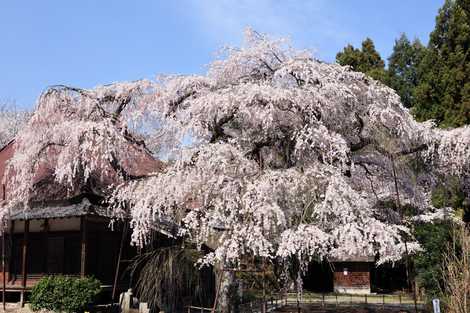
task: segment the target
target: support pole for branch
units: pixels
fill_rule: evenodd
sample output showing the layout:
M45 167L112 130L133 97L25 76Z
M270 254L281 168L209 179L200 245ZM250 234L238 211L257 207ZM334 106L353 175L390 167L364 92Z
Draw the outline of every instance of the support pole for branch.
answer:
M6 308L6 303L5 299L6 293L6 278L5 263L6 265L5 258L5 247L6 239L5 241L6 230L4 229L2 236L2 302L4 312ZM3 220L2 223L4 223Z
M219 280L218 285L216 280L216 292L214 301L213 306L211 312L211 313L215 313L219 299L219 295L222 284L223 276L224 269L222 267L221 273L219 276Z
M410 263L407 243L407 239L405 237L405 247L406 261L405 265L408 285L412 290L414 303L415 313L418 313L417 303L417 299L416 290L415 286L412 286L410 274ZM400 200L396 170L393 154L390 157L392 165L393 174L395 187L396 191L396 205L399 211L401 220L403 221L404 215L401 204Z
M262 308L262 313L266 313L266 290L265 286L266 282L266 264L264 258L263 260L263 274L262 289L263 287L262 296L263 301Z
M5 246L6 242L5 238L6 232L5 221L3 219L2 221L3 225L5 228L3 231L2 236L2 277L2 300L3 310L5 311L6 307L6 303L5 299L6 293L6 278L5 263L6 265L5 258ZM6 189L5 184L2 184L2 188L3 200L4 202L6 199Z

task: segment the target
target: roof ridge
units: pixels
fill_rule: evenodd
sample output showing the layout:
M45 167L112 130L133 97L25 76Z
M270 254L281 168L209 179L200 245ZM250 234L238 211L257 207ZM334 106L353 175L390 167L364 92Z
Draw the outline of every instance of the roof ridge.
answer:
M11 140L2 147L0 148L0 152L2 152L4 150L13 143L14 143L16 139L15 138Z

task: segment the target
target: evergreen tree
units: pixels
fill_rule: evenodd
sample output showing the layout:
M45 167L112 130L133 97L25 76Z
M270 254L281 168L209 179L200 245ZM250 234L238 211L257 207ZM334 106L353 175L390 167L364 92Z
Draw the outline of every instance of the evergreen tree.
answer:
M380 55L376 50L373 42L370 38L366 38L362 43L362 51L361 49L363 61L361 65L363 67L358 69L361 71L365 71L366 72L375 69L383 69L385 64Z
M414 90L418 84L418 67L423 57L425 50L425 48L417 38L412 42L410 42L406 35L402 34L399 39L395 40L395 44L391 55L388 59L388 77L389 75L388 84L391 88L395 89L400 96L403 103L406 107L411 107L413 104L413 98Z
M348 44L343 50L342 52L337 53L336 58L337 63L341 64L342 65L347 65L351 66L354 70L358 70L358 69L361 64L361 56L362 54L360 49L355 48L350 44Z
M459 126L470 123L470 0L447 0L437 16L435 30L431 33L428 49L419 67L418 75L419 83L415 91L415 98L414 113L419 120L435 119L440 126L445 127Z
M355 48L350 44L349 44L340 52L336 55L336 60L338 64L351 66L353 70L365 73L375 79L387 83L387 77L385 69L385 64L379 53L376 51L374 43L370 38L366 38L362 43L361 49Z

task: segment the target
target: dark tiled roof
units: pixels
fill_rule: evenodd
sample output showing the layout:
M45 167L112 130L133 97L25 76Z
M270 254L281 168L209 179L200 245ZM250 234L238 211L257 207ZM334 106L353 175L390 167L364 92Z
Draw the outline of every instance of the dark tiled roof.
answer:
M37 219L52 218L57 218L76 217L90 215L109 217L109 215L105 207L92 204L87 198L83 198L80 202L52 202L34 205L28 209L18 207L12 210L10 216L11 220Z
M15 142L14 138L13 140L12 140L8 142L2 146L0 148L0 152L4 150L9 146Z
M22 206L11 208L11 212L9 216L11 220L24 220L63 218L86 216L99 216L101 217L112 218L111 214L106 206L98 205L99 201L90 201L86 196L80 195L80 196L64 200L58 200L39 202L33 203L30 208L25 208ZM154 230L167 236L172 237L176 237L179 230L179 225L166 218L160 217L159 219L154 221Z

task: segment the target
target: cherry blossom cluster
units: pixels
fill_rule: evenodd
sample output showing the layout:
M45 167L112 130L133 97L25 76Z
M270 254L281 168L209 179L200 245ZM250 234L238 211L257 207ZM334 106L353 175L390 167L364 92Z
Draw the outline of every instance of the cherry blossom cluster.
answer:
M27 121L29 116L29 112L19 109L12 105L8 104L2 105L0 103L0 147L2 147L11 141Z
M361 255L378 257L380 262L398 260L404 253L414 253L420 249L403 220L402 205L413 205L423 214L435 210L429 203L430 192L441 174L468 175L470 158L469 129L439 130L430 122L420 123L415 121L393 90L350 68L318 61L308 53L291 48L285 40L274 40L248 29L242 48L227 48L211 65L206 75L162 76L153 82L143 81L120 83L88 90L59 87L51 88L42 95L32 119L17 138L17 153L9 166L16 174L11 183L15 186L12 203L28 201L33 193L39 169L45 167L55 181L73 191L89 188L108 197L111 214L117 218L130 218L133 243L143 246L147 243L152 232L164 221L178 226L178 235L212 249L200 262L233 266L250 257L283 258L294 256L303 262L312 258L350 258ZM138 171L149 154L165 159L165 166Z

